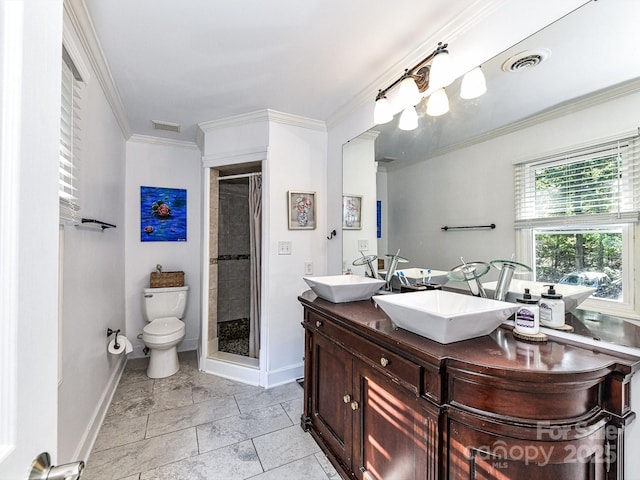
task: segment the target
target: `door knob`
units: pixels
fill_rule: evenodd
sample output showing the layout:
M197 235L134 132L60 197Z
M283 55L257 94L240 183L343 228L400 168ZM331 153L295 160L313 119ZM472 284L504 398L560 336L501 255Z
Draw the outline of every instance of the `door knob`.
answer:
M352 403L351 401L351 407L353 411L357 410L359 407L359 405L357 401L353 401Z
M385 357L381 357L380 360L380 364L384 367L385 367L389 364L389 360Z
M346 404L350 402L351 400L351 396L349 394L345 394L343 397L343 402Z
M52 466L50 456L48 452L43 452L33 461L30 476L29 474L28 480L80 480L82 472L84 468L84 462L82 461L64 464L57 466Z
M318 320L317 322L316 320L316 327L320 327L322 326L322 322Z

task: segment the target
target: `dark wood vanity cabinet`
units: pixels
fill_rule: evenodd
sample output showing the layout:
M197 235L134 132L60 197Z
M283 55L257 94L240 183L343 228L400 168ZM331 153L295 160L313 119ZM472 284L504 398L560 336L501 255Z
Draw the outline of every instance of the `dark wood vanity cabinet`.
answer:
M344 339L350 334L326 323L326 319L313 313L309 313L306 322L313 325L313 330L307 331L307 358L314 358L307 366L312 372L305 377L305 390L308 394L306 409L303 422L335 457L345 471L351 472L351 477L360 479L395 478L404 480L437 478L438 411L436 407L422 401L414 393L399 386L397 379L382 372L349 351L332 337L325 335L325 330ZM399 358L379 347L376 351L380 369L396 367ZM415 381L419 381L418 368L415 364Z
M445 346L394 327L386 316L369 302L331 304L307 292L299 297L304 307L305 349L305 403L301 426L310 431L344 478L367 480L504 479L623 479L624 427L634 419L629 397L631 375L640 367L640 359L551 340L544 344L530 344L516 340L508 329L499 329L491 335Z

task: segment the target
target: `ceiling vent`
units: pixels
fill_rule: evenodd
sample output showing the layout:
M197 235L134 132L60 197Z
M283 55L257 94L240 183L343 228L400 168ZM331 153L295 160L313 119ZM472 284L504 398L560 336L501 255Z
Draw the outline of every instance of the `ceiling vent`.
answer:
M502 64L502 70L506 72L516 72L528 69L537 66L551 55L551 51L547 49L539 49L537 50L530 50L519 53L511 57Z
M152 124L154 129L159 130L169 131L179 133L181 129L181 128L180 124L173 123L169 122L157 121L152 120Z
M376 160L376 161L380 163L390 163L395 161L398 159L395 157L383 157Z

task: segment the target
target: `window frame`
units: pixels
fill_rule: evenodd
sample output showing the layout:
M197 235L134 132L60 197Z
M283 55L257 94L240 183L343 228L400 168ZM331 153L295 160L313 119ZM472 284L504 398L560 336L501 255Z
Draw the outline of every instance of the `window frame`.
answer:
M564 162L569 163L574 155L620 141L628 141L630 145L629 163L623 166L631 172L631 181L625 188L622 203L629 205L636 201L636 208L640 194L637 190L629 189L629 185L637 187L640 167L637 150L639 148L638 131L629 133L579 146L572 149L566 149L514 162L514 191L516 242L516 259L524 264L531 265L534 270L529 276L535 281L535 232L584 231L611 228L620 228L622 232L622 268L623 296L621 302L591 297L580 305L580 309L629 318L640 319L640 307L636 298L639 280L635 272L640 272L640 255L634 254L639 245L640 226L638 211L630 210L607 214L552 216L545 218L536 218L530 213L535 211L535 205L526 200L527 195L535 194L536 170L538 166L558 165ZM585 161L590 157L585 155Z
M635 292L637 288L634 271L637 271L636 264L637 260L634 254L638 228L635 224L627 223L599 225L588 226L584 224L561 227L556 226L548 227L535 227L519 229L516 232L516 253L518 261L532 267L533 271L530 275L532 280L536 280L535 232L549 233L566 231L566 233L584 230L592 230L616 228L620 228L622 236L622 257L624 267L622 271L623 293L622 300L615 301L594 297L590 297L580 305L579 309L594 311L606 314L631 318L640 319L640 313L636 304Z

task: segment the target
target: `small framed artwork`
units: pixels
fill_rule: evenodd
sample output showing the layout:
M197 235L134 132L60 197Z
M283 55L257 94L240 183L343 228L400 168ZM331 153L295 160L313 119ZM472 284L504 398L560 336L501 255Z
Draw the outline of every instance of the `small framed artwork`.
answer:
M343 229L349 229L358 230L362 228L361 217L362 196L356 195L343 195Z
M316 192L292 191L288 191L288 227L290 230L307 229L316 229L316 217L317 213L316 206Z
M145 186L140 186L140 238L142 242L159 242L166 241L183 242L187 240L187 189L181 189Z

